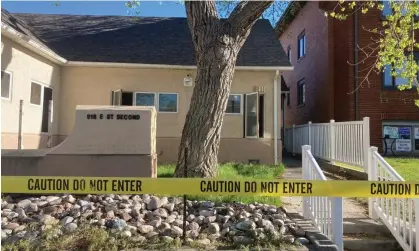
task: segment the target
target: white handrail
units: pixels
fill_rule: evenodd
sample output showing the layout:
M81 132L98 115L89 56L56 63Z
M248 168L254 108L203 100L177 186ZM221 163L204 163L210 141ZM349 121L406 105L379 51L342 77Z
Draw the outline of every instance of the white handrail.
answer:
M343 201L341 197L303 197L303 216L306 218L311 219L314 226L322 233L332 240L337 246L339 251L343 251ZM327 179L313 156L311 152L311 146L305 144L302 148L302 161L303 179L308 180L321 180L326 181Z

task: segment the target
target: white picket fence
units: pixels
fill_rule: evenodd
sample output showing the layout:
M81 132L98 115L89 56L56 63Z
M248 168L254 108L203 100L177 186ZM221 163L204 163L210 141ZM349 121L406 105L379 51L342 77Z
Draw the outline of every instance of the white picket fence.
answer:
M335 161L363 167L366 172L367 170L367 161L368 149L370 146L370 127L369 118L365 117L362 121L336 122L332 120L328 123L311 123L295 126L295 125L291 128L285 129L284 141L286 150L294 154L301 154L302 145L310 145L314 157L330 161Z
M369 216L373 219L380 219L386 225L400 245L405 251L410 251L419 250L419 199L389 198L369 198ZM378 152L376 147L371 147L368 152L368 177L370 181L405 181L382 157Z
M303 216L308 219L311 219L314 226L323 234L333 241L338 248L339 251L343 251L343 199L340 197L303 197ZM302 162L303 180L327 180L311 152L311 146L305 145L302 148Z

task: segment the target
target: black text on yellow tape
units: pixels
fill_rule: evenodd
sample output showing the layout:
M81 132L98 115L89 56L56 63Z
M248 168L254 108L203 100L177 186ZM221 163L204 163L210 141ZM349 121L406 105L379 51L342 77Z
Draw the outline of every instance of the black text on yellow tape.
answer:
M222 180L218 179L174 178L120 178L98 177L37 177L15 176L2 176L1 181L1 185L2 193L12 193L45 194L49 193L80 194L153 194L176 195L188 194L189 195L243 195L266 196L317 196L340 197L367 197L410 198L419 198L419 183L415 182L382 182L360 181L336 181L300 180Z

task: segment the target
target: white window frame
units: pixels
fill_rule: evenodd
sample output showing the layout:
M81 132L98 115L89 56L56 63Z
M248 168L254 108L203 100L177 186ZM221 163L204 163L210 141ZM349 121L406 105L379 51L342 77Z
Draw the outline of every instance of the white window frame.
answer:
M156 99L157 93L153 92L149 92L139 91L137 92L133 92L134 94L133 100L133 104L131 105L136 106L137 106L136 103L136 96L137 98L136 94L138 93L143 94L154 94L154 106L157 110L157 106L158 102Z
M231 95L236 96L240 96L240 113L231 113L225 112L226 115L243 115L243 94L236 93L238 94L229 94L229 98Z
M10 101L12 100L12 96L13 80L13 73L9 71L3 70L2 71L9 74L10 75L9 88L9 96L8 98L2 97L1 98L1 99L6 101Z
M44 89L45 87L49 88L53 90L53 88L44 84L40 82L35 80L31 80L30 83L29 101L30 106L41 107L43 106L44 98ZM37 84L41 86L41 98L39 106L38 104L31 103L31 90L32 82Z
M157 112L160 113L165 113L174 114L179 112L179 94L177 93L162 92L158 92L160 93L157 93ZM160 94L175 94L176 96L176 112L172 112L160 111L159 98Z

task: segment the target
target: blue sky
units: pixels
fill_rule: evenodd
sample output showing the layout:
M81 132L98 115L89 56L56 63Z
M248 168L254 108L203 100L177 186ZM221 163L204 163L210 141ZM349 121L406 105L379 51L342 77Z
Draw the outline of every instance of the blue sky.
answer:
M12 13L30 13L53 14L67 14L90 15L136 15L143 16L166 17L185 17L186 15L185 8L181 1L158 1L160 0L148 1L140 0L140 6L135 10L139 10L139 14L136 14L134 9L128 9L125 5L126 1L15 1L1 1L2 8L4 8ZM281 13L276 12L275 16L269 15L268 18L275 23ZM268 8L267 12L271 13ZM58 7L55 3L59 3Z

